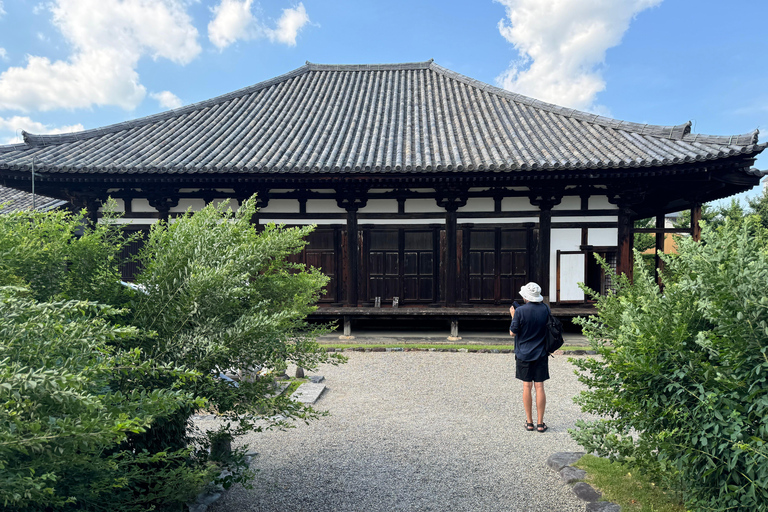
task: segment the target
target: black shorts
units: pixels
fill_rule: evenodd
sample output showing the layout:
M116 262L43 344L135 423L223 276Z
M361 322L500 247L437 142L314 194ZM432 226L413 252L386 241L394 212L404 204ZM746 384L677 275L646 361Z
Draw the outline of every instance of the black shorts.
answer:
M516 378L525 382L543 382L550 379L548 363L548 356L545 356L537 360L529 361L516 360Z

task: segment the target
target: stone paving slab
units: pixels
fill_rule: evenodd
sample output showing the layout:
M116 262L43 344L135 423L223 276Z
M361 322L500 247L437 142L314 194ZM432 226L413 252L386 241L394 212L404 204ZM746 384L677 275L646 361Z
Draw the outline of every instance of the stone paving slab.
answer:
M307 382L300 385L297 389L291 396L292 399L301 403L310 405L315 403L326 388L326 385L319 383Z

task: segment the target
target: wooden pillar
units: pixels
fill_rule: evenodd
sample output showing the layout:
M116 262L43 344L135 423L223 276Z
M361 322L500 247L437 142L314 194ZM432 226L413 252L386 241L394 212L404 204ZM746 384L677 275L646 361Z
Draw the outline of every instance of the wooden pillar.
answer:
M645 199L647 188L639 183L628 183L619 188L613 188L608 195L609 202L618 206L619 211L617 216L618 224L617 249L617 267L616 271L618 275L625 274L631 280L633 276L634 255L633 257L634 239L633 223L636 213L633 209L634 205L642 204Z
M702 204L697 202L692 206L691 211L691 234L694 241L700 241L701 237L701 231L700 222L702 218Z
M655 232L655 251L654 258L657 283L659 287L662 287L661 273L663 269L663 261L659 254L664 252L664 248L666 236L666 233L659 231ZM662 214L656 216L656 230L662 230L665 226L665 216Z
M362 187L348 187L337 188L337 205L347 211L346 228L347 258L346 263L346 284L347 294L345 306L350 307L357 307L359 299L359 277L360 257L358 223L358 210L367 204L367 189Z
M535 281L541 288L545 302L549 303L550 286L551 250L552 212L552 208L556 205L560 203L563 193L561 190L551 189L541 189L531 188L530 202L534 205L539 207L539 234L536 252L536 262L534 270L534 277Z
M456 306L458 295L458 278L459 272L457 254L458 249L457 242L457 209L467 204L467 189L455 188L436 189L437 194L436 199L438 205L446 210L445 224L446 242L445 271L445 280L444 284L445 288L446 306L451 307Z
M632 212L629 208L620 208L618 219L618 234L617 245L618 249L617 262L617 274L626 274L631 281L633 272L633 254L634 236L632 228L633 227Z
M540 206L539 223L539 235L538 248L537 252L539 257L537 266L539 270L537 278L537 283L541 287L542 293L546 300L549 296L550 290L551 248L551 205Z
M457 275L458 271L457 262L457 224L456 209L450 207L446 212L445 228L446 232L446 271L445 275L446 279L445 287L446 295L446 306L455 306L457 301Z
M356 307L358 303L359 259L359 238L357 216L357 209L347 209L346 231L347 249L347 306Z

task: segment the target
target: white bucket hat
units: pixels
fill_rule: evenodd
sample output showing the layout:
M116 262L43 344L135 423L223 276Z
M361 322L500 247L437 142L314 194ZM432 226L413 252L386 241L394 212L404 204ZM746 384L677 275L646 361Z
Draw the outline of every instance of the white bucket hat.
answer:
M543 297L541 294L541 287L537 284L533 282L530 282L523 286L522 286L519 293L524 299L530 302L543 302Z

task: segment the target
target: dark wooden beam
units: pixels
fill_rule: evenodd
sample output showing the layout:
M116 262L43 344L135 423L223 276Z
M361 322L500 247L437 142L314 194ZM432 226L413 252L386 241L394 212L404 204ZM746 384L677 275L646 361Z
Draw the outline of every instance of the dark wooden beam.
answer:
M666 235L663 231L660 231L655 234L655 250L654 259L657 283L660 287L662 286L661 273L663 269L663 261L659 254L664 252L664 248ZM656 229L663 230L665 222L665 216L662 214L656 216Z
M457 254L458 250L457 239L457 210L466 204L468 198L466 189L456 188L445 188L436 190L436 201L438 205L446 210L445 223L445 239L446 243L445 272L445 288L446 306L451 307L456 306L458 295L457 285L459 272Z
M346 251L347 255L346 266L346 277L347 291L346 304L350 307L357 307L359 300L359 292L360 242L358 226L358 210L367 204L367 188L351 185L353 186L338 187L336 200L338 207L347 210L346 229Z
M563 193L562 189L543 188L531 188L531 194L529 197L531 204L539 207L539 235L537 249L537 262L535 276L536 281L541 288L545 302L549 303L551 257L550 253L551 249L552 209L555 205L559 204L563 197Z
M693 240L698 242L701 238L701 229L700 222L702 219L702 207L701 203L696 202L691 209L691 225L690 227Z

